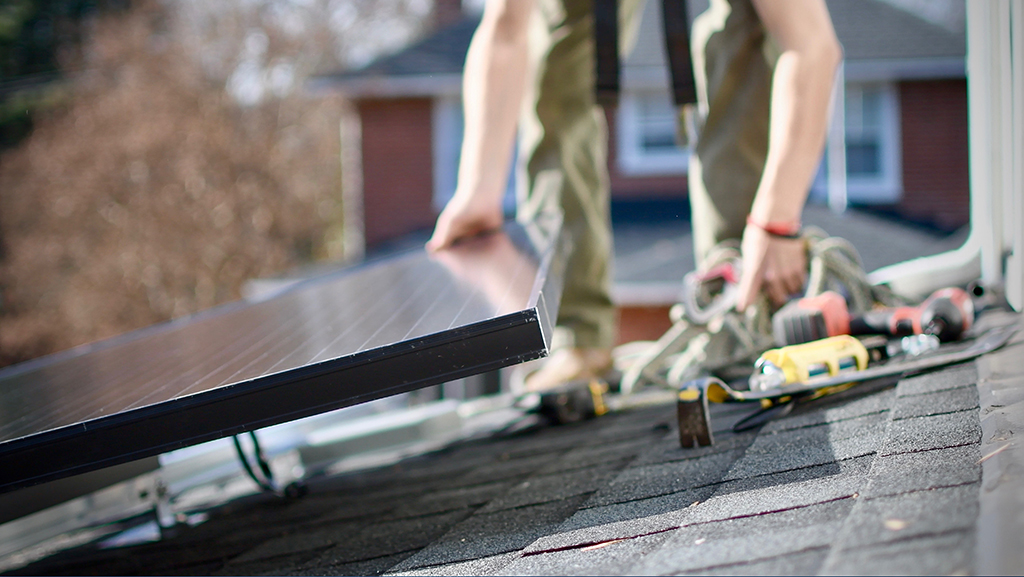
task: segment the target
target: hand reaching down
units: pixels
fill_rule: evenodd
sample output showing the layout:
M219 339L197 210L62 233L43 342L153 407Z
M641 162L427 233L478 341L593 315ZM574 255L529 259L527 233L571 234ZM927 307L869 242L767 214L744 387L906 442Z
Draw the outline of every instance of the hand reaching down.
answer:
M774 236L758 227L748 225L744 231L741 248L742 254L742 275L736 309L741 312L755 300L759 290L763 287L766 294L774 306L781 306L792 296L803 292L807 276L807 261L806 246L803 239L791 239Z
M434 252L450 246L458 240L500 228L503 222L503 213L500 203L489 202L480 195L462 195L456 194L451 200L439 216L432 236L425 246L429 251Z

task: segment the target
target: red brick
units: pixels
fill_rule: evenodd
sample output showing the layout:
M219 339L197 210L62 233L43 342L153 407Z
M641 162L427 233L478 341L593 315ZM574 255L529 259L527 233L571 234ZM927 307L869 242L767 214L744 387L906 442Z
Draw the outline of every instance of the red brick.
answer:
M969 222L968 126L966 80L951 80L907 81L899 83L902 123L903 181L904 193L897 210L908 218L928 222L947 229L953 229Z
M618 308L619 326L618 344L641 340L658 340L671 326L671 321L669 317L669 306L623 306Z
M432 228L436 215L432 205L433 177L431 110L431 100L423 98L361 101L358 106L362 124L362 141L365 238L368 246L399 237L414 231Z

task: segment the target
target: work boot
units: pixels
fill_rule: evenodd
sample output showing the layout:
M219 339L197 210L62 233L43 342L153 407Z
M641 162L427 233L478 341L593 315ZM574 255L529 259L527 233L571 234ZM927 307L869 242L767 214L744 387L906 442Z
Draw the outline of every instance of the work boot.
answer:
M573 381L588 381L596 379L605 379L612 369L612 355L610 349L596 348L563 348L555 351L544 363L542 367L525 378L525 388L527 392L544 392Z

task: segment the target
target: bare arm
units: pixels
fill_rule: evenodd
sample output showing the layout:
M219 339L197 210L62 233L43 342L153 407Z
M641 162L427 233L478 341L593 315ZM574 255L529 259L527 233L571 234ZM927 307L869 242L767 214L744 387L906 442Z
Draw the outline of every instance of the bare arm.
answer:
M486 3L483 17L470 45L465 64L463 94L465 125L456 192L439 217L432 237L426 246L430 250L435 251L450 245L458 239L499 227L503 220L502 202L509 173L519 111L525 90L528 61L527 29L534 0L492 0Z
M783 50L773 73L771 99L768 156L751 211L752 220L761 223L798 223L810 186L824 147L828 121L828 110L835 73L842 55L824 0L752 0L767 31ZM806 276L806 259L801 241L774 238L755 226L747 225L743 239L744 268L738 307L740 311L751 303L763 283L770 298L777 304L784 302L787 296L800 291Z

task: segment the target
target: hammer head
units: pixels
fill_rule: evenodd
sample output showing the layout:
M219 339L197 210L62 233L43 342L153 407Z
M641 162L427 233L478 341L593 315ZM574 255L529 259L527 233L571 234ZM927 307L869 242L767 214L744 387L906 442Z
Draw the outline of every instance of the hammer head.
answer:
M693 448L699 446L710 446L713 442L708 401L704 379L699 379L687 383L677 394L677 413L680 441L682 448Z

